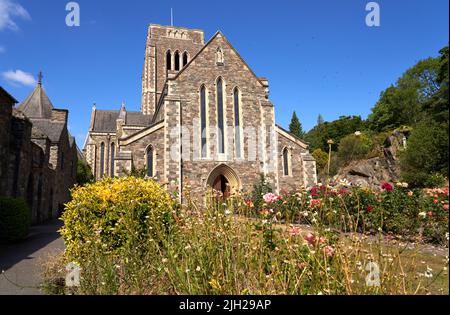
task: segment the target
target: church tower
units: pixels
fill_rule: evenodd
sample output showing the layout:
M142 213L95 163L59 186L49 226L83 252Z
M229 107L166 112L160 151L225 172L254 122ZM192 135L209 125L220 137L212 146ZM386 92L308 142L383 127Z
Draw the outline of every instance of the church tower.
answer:
M152 24L149 26L145 54L145 59L142 77L142 95L141 110L144 115L154 115L157 104L163 91L164 85L167 78L175 75L201 50L204 45L204 33L202 30L188 29L176 27Z

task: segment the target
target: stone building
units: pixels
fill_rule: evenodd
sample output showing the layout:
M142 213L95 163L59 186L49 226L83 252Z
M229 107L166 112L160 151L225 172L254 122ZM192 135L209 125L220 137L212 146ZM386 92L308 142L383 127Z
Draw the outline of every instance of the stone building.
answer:
M18 108L14 108L16 101L4 90L0 88L0 120L2 128L0 128L0 154L1 168L0 179L1 195L25 199L30 207L32 214L32 222L36 224L58 216L64 205L70 198L69 189L74 185L76 177L77 151L75 140L69 133L67 129L68 111L54 108L42 87L40 79L38 84L32 93Z
M184 186L188 183L193 193L199 196L210 188L220 191L226 195L239 190L250 191L260 178L260 174L264 174L275 190L291 190L314 185L317 181L315 161L308 151L308 145L276 124L274 106L269 99L269 84L267 79L259 77L255 74L221 32L217 32L208 42L204 43L204 34L201 30L162 26L151 24L148 31L142 82L142 100L140 112L128 112L124 104L116 111L92 109L90 127L84 149L85 157L97 179L107 176L122 176L133 168L141 169L145 168L148 176L156 179L181 193Z

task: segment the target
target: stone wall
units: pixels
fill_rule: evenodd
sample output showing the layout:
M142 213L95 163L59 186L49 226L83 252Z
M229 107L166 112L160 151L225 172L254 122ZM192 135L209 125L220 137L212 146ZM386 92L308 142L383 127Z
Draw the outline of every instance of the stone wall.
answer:
M7 184L8 179L7 175L8 167L9 147L10 131L11 127L12 111L12 107L13 105L9 99L5 96L0 95L0 159L0 195L3 195L6 191L8 183Z

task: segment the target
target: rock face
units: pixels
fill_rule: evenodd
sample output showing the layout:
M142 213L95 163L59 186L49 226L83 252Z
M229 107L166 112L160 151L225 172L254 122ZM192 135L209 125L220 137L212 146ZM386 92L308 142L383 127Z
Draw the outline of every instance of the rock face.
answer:
M406 147L407 143L407 139L409 135L409 130L404 129L402 130L393 132L386 140L382 149L382 154L378 157L350 162L349 165L339 170L338 174L332 179L336 182L338 182L345 179L354 186L365 187L373 189L380 189L380 186L385 182L394 182L400 180L400 169L398 161L398 152Z

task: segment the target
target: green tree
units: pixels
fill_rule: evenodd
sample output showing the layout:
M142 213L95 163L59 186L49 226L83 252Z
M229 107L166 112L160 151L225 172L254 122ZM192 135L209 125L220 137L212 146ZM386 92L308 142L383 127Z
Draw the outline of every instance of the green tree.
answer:
M94 181L94 177L92 173L91 169L88 164L84 161L80 160L78 160L77 164L77 168L76 181L78 185L82 186L88 183L90 183Z
M332 147L333 151L337 151L337 145L340 141L345 136L365 129L365 123L360 116L341 116L340 118L334 121L330 122L325 122L315 127L311 130L305 135L305 140L309 143L312 150L314 150L319 148L328 153L328 145L327 141L331 139L337 144Z
M324 120L321 114L319 114L317 120L317 126L318 126L324 123Z
M401 173L403 180L414 186L421 187L429 185L433 177L439 174L448 178L448 171L449 149L448 145L449 137L449 131L448 124L435 122L431 119L426 119L414 128L408 140L408 145L406 150L400 154L400 159Z
M429 58L419 62L414 66L406 71L401 78L399 78L396 84L382 92L379 100L376 104L368 118L368 126L371 130L378 131L385 131L394 129L403 125L407 125L411 126L418 123L425 118L424 112L424 108L438 91L439 89L438 75L440 70L440 60L437 58Z
M305 134L302 128L301 122L299 120L295 111L294 110L293 114L289 128L290 133L297 137L301 139L303 139Z
M328 163L328 154L321 149L320 148L315 150L314 150L312 154L316 161L316 166L319 173L323 172L325 169Z
M341 139L339 145L337 154L343 166L354 160L362 159L366 157L368 153L372 151L373 147L373 143L369 136L365 134L358 135L350 134Z

